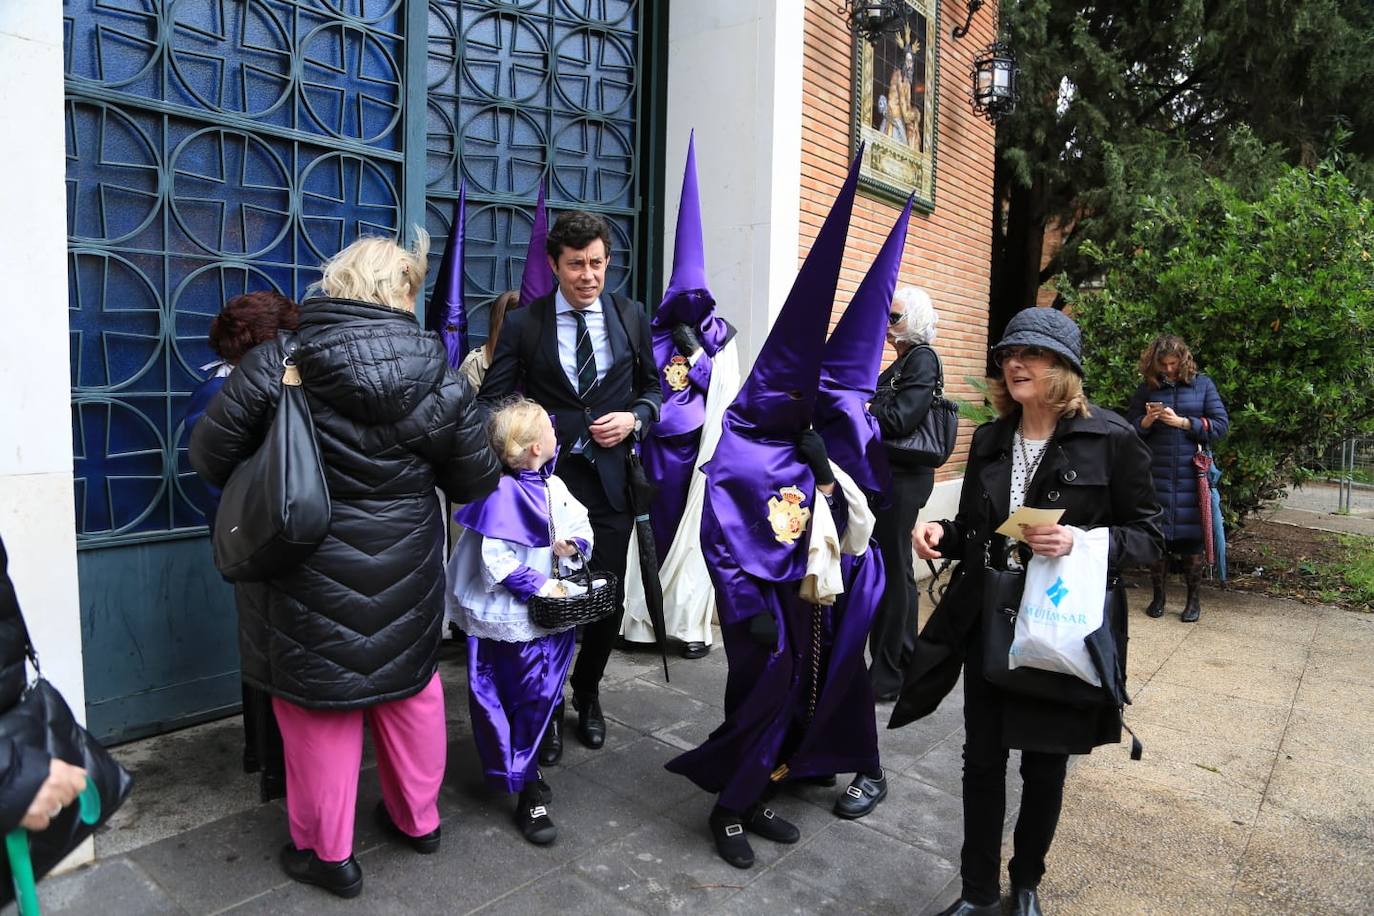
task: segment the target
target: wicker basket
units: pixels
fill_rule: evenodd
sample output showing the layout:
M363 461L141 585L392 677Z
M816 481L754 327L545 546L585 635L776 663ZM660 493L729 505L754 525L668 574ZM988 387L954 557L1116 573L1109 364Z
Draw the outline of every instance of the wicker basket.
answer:
M556 578L582 585L587 590L581 594L561 597L534 595L529 598L528 607L532 621L541 628L552 630L565 630L574 626L599 621L612 615L616 610L618 578L609 572L592 573L580 550L577 556L583 560L581 568L568 577L560 576Z

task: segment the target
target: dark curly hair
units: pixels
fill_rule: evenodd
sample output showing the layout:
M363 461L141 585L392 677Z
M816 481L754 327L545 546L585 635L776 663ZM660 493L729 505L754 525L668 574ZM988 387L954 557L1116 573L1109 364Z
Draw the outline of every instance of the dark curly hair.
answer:
M1159 336L1142 351L1138 368L1149 389L1157 389L1160 385L1159 360L1167 356L1176 356L1179 360L1179 380L1190 384L1197 374L1197 367L1188 345L1181 337L1171 334L1164 334Z
M279 330L295 330L299 322L299 309L293 301L275 291L256 291L232 297L224 306L220 313L211 322L209 332L209 346L226 362L235 366L250 349L275 337Z
M557 263L564 247L576 251L584 249L599 237L603 242L608 260L612 250L611 230L605 219L599 215L584 211L570 211L559 216L547 235L546 244L546 253Z

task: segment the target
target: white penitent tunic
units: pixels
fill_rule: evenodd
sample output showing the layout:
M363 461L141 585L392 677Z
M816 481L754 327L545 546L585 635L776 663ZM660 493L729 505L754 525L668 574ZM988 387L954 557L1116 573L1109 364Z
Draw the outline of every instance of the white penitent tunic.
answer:
M699 470L713 455L720 437L723 415L738 392L741 384L737 342L732 338L712 359L712 370L707 392L701 440L682 517L672 544L659 570L664 596L664 611L667 637L684 641L712 644L712 620L715 610L715 596L700 548L700 528L707 480ZM654 634L645 603L636 539L632 536L626 571L625 594L625 613L621 633L630 642L653 643Z
M463 529L448 563L446 600L448 616L469 635L508 642L528 641L554 632L536 626L530 621L528 605L499 584L522 564L550 576L554 557L551 547L532 547L483 535L470 529ZM587 511L557 476L547 478L554 530L558 539L581 538L594 550L593 534ZM559 559L565 575L581 564L575 557Z

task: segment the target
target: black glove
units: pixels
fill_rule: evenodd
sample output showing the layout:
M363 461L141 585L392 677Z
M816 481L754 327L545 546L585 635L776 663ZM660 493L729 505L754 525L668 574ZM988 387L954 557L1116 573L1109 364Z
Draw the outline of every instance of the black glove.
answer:
M767 612L761 612L747 619L749 636L762 646L771 650L777 646L778 629L776 621L772 614Z
M681 355L689 357L702 347L694 329L686 324L678 324L673 329L671 333L672 340L675 347Z
M797 447L800 457L811 469L818 485L826 485L835 483L835 478L831 469L825 444L821 436L813 429L807 429L797 440Z

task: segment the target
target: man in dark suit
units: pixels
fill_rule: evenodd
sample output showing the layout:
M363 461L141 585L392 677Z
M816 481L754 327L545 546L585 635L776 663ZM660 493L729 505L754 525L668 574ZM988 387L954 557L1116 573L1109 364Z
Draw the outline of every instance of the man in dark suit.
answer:
M601 216L579 211L562 214L549 232L546 249L558 284L553 293L532 301L527 308L508 313L478 399L489 409L518 390L545 408L553 417L560 449L556 471L575 497L587 507L594 531L593 566L614 573L621 582L615 615L584 628L581 647L570 679L581 741L593 750L604 744L605 724L598 698L599 686L623 617L623 582L633 519L627 484L627 465L632 439L640 437L657 418L661 399L648 320L642 305L603 290L612 246L609 226ZM553 764L562 756L562 703L558 704L540 751L541 764Z

